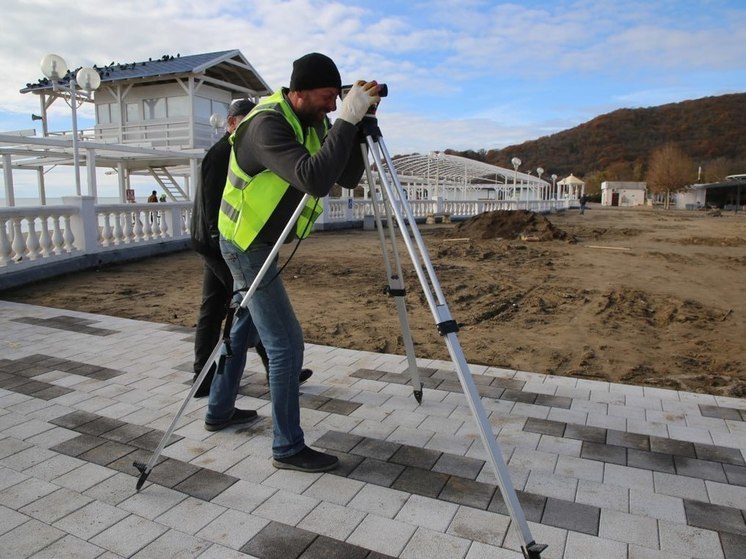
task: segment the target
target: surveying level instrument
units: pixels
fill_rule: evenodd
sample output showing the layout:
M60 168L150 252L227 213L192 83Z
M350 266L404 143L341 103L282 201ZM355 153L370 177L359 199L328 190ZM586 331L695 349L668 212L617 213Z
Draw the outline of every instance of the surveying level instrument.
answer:
M483 444L494 470L500 491L521 544L521 550L525 559L541 559L541 554L548 546L534 541L508 471L457 337L458 325L451 315L428 253L394 166L383 139L373 107L359 125L360 147L365 165L365 171L370 189L375 222L381 244L388 281L387 293L394 299L399 317L415 398L421 403L422 393L404 299L405 291L400 261L396 247L394 220L397 225L433 316L438 333L443 337L474 419L477 424ZM224 342L220 340L215 347L161 441L146 464L135 462L134 466L141 472L135 489L140 490L156 463L189 401L206 376L211 366L217 362ZM292 232L310 196L305 194L242 300L237 311L247 306L287 238ZM370 159L373 160L381 188L376 189ZM393 255L394 270L388 257L387 242ZM382 225L380 204L386 217L386 228Z

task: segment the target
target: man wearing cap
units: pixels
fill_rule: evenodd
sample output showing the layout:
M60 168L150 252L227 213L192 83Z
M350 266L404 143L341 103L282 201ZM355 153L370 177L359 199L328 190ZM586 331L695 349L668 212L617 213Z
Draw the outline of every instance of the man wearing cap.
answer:
M232 314L229 310L233 289L233 277L222 256L219 244L218 216L223 190L225 186L231 149L229 138L243 118L254 108L255 104L248 99L238 99L229 106L226 125L226 132L206 153L200 168L200 181L197 185L190 227L192 244L195 251L202 255L204 261L202 298L196 327L194 348L195 356L193 367L195 381L207 362L220 336L221 324L228 314L228 328L232 319ZM216 367L213 365L193 396L197 398L208 395ZM261 342L257 341L254 346L268 372L268 360ZM300 383L305 382L313 373L308 369L303 369L300 374Z
M321 211L321 200L336 183L346 188L354 188L362 175L364 165L359 147L357 125L371 106L380 101L377 82L357 82L342 102L339 116L331 127L326 114L336 110L341 88L340 74L334 62L324 54L310 53L294 62L289 88L283 88L259 103L240 124L232 137L233 143L227 180L219 213L220 247L238 288L250 286L305 194L312 195L287 242L307 236ZM300 423L299 387L298 376L302 365L304 348L303 333L277 270L276 259L271 264L260 286L248 304L253 324L244 318L250 313L241 313L234 322L230 337L233 354L240 357L242 349L257 330L269 357L273 428L272 449L275 467L310 472L320 472L335 468L337 457L306 447ZM207 408L206 425L246 423L251 410L236 410L235 401L243 367L241 359L226 359L223 372L214 377Z

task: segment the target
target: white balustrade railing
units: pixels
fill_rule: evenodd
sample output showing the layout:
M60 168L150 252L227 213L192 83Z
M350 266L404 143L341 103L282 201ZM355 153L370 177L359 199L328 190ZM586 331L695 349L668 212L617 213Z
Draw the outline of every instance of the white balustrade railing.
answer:
M146 245L188 239L192 202L143 203L137 204L96 204L93 196L64 197L62 206L0 207L0 275L15 269L37 266L73 256L94 254ZM416 219L424 221L428 216L436 214L449 214L452 219L464 219L487 211L524 209L542 213L569 207L571 200L445 200L439 198L435 200L412 200L408 202ZM360 198L326 198L324 202L324 211L314 227L320 229L362 226L366 216L373 215L373 200ZM379 215L385 216L384 206L379 202Z
M23 267L40 265L73 255L99 253L128 245L132 246L187 238L190 233L189 228L192 206L192 202L180 202L149 204L116 204L96 205L92 196L63 198L64 205L56 206L0 207L0 273Z

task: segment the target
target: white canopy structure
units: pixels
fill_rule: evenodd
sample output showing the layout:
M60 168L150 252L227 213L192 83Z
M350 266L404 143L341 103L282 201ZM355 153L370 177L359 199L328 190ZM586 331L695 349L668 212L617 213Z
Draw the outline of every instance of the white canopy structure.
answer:
M577 199L584 195L584 190L585 182L572 174L557 182L557 185L560 189L560 198L566 198Z
M438 152L432 152L425 155L415 154L395 158L393 161L398 177L410 200L432 199L441 198L445 200L476 200L481 199L496 200L519 199L517 200L543 199L549 191L550 184L536 176L462 157Z

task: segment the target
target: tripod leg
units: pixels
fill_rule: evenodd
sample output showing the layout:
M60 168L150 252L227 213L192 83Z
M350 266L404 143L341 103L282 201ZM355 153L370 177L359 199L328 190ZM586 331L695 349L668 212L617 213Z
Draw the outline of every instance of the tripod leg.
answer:
M134 467L141 472L136 486L137 492L141 489L164 449L188 403L206 376L211 367L217 360L224 342L220 340L213 350L211 354L191 388L166 432L153 453L147 463L133 462ZM257 275L241 301L239 308L235 312L246 306L260 285L272 262L279 252L285 240L292 231L310 196L305 194L284 229Z
M382 195L382 199L386 215L386 224L390 241L392 254L396 265L396 273L393 273L388 254L386 240L376 197L375 187L371 191L373 211L389 285L386 291L394 300L399 318L402 334L402 338L405 348L414 396L418 403L422 402L423 392L416 360L415 351L408 320L405 299L405 290L401 265L396 244L396 240L392 217L387 199ZM366 146L363 142L361 146L367 180L370 185L374 185Z
M507 506L522 545L522 551L526 559L540 559L540 554L548 546L534 542L523 511L512 484L508 470L494 436L475 384L457 337L458 326L451 316L426 248L418 229L411 208L406 200L392 161L380 136L380 131L376 130L376 136L368 132L366 139L369 150L376 166L382 187L390 201L398 225L403 232L403 238L434 318L439 333L443 336L474 418L478 426L484 447L490 457L502 496ZM387 169L391 177L391 182L387 177Z

